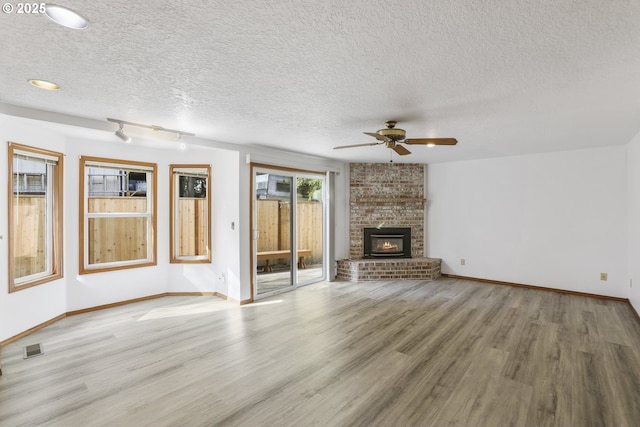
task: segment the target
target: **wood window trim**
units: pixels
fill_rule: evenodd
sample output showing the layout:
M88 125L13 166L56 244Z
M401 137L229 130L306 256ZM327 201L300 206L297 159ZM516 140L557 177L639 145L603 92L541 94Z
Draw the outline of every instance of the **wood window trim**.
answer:
M89 274L112 271L144 267L157 265L157 164L137 161L97 157L87 156L81 156L79 160L79 237L79 274ZM127 262L121 265L111 265L104 267L85 267L85 225L87 221L85 210L85 182L86 172L85 168L87 163L100 163L121 165L125 168L129 167L133 169L137 166L140 167L149 168L152 175L151 184L152 188L151 195L151 211L150 215L152 236L151 241L150 260L143 260L140 262Z
M8 226L8 293L14 292L63 278L63 187L64 168L63 161L64 154L45 149L25 145L9 141L8 146ZM13 159L15 150L31 153L35 156L56 157L56 172L52 177L55 181L53 185L52 230L51 261L52 271L49 275L16 285L14 274L14 238L13 223L14 219L13 174Z
M212 212L211 207L212 203L211 198L211 172L212 168L210 164L171 164L169 167L169 200L170 246L170 263L191 264L208 263L212 263ZM182 168L207 169L207 257L199 259L190 259L180 258L176 252L175 243L176 245L175 234L175 210L174 199L177 194L175 186L174 173L175 169L184 169Z

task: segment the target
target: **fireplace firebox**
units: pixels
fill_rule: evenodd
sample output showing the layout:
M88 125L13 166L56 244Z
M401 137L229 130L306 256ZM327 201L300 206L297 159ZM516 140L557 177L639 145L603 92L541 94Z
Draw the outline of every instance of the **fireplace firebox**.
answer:
M411 258L411 228L364 228L364 258Z

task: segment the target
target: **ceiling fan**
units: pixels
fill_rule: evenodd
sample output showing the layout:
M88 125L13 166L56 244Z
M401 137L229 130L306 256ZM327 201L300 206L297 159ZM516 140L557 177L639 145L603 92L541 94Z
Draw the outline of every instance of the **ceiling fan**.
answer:
M410 145L426 145L432 147L438 145L456 145L458 141L454 138L428 138L406 139L406 134L405 130L399 128L395 128L397 121L390 120L385 122L387 128L381 129L374 133L364 132L364 134L369 135L377 139L379 142L349 145L334 147L334 149L339 149L363 146L370 146L384 144L393 150L399 155L407 155L412 153L402 145L397 144L402 143Z

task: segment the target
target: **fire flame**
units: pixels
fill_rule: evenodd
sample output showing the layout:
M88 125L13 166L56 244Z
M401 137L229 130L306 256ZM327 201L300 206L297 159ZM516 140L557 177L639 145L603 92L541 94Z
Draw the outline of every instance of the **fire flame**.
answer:
M391 242L387 241L385 241L382 245L381 249L385 250L385 251L398 249L398 245L396 244L392 244Z

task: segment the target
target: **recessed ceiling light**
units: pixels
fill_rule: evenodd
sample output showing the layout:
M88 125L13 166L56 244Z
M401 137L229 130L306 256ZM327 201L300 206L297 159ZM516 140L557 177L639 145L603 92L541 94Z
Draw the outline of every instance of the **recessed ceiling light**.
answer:
M426 144L428 146L426 147L432 148L430 147L434 147L437 145L434 143L430 143Z
M45 4L45 14L53 21L63 26L73 29L84 29L88 27L88 21L82 16L70 9L60 6L52 4Z
M61 88L58 84L44 80L35 79L31 79L30 78L29 83L36 87L43 89L50 90L58 90Z

